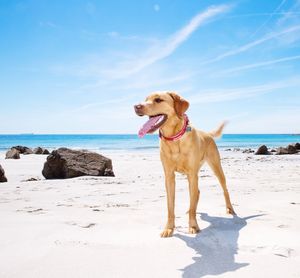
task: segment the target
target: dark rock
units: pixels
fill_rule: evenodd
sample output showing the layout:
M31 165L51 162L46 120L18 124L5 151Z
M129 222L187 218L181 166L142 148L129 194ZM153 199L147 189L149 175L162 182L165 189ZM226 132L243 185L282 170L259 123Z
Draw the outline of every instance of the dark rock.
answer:
M279 147L277 150L276 155L281 155L292 154L296 154L297 152L297 151L296 147L292 145L288 145L287 147Z
M297 148L296 147L292 145L288 145L287 148L289 154L296 154L297 152Z
M43 149L43 153L41 154L48 155L50 154L49 150L45 149Z
M274 149L273 149L269 152L273 152L272 153L277 151Z
M99 154L93 152L73 150L65 148L60 148L60 149L52 151L52 153L48 156L46 161L42 172L43 176L47 179L61 179L77 177L82 176L114 176L111 159L105 157Z
M46 149L39 147L38 147L34 149L33 152L35 154L50 154L50 152Z
M255 153L255 155L267 155L271 154L268 150L267 146L265 145L261 145L257 150Z
M10 149L14 149L19 150L17 151L21 154L27 155L25 154L33 154L33 151L29 148L25 146L15 146Z
M32 149L28 148L23 152L23 155L26 155L33 154L33 153Z
M13 148L9 150L6 152L6 159L20 159L20 153L17 149Z
M277 150L276 155L284 155L288 154L288 152L287 148L283 147L279 147Z
M7 182L7 179L5 175L5 172L1 165L0 166L0 183Z
M300 150L300 143L298 142L294 144L294 147L298 150Z
M34 154L42 154L43 153L43 149L40 147L36 147L38 148L34 148L33 151Z
M244 153L254 153L254 150L253 150L249 148L250 149L245 149L241 152Z

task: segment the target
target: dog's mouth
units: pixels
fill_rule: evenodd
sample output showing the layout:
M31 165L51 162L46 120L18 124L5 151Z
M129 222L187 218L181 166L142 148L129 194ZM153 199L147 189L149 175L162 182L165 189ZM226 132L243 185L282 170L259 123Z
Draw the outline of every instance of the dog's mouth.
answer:
M158 129L165 123L167 119L167 115L163 114L158 114L160 115L150 116L149 115L149 120L145 123L139 131L138 135L141 137L145 136L145 134L154 132Z

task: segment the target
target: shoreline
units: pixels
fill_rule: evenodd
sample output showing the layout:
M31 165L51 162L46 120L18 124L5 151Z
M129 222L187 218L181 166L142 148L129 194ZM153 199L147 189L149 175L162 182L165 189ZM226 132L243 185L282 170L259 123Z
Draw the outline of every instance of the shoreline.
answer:
M139 147L132 149L120 148L116 149L112 149L108 148L106 149L96 148L98 149L93 148L89 149L84 147L63 147L75 150L85 150L90 152L94 152L105 155L106 154L124 154L128 153L133 154L155 154L159 155L159 145L156 147L149 147L145 148L143 147ZM218 145L218 149L221 155L226 153L231 154L235 154L242 153L247 155L251 154L255 154L259 147L255 148L251 147L219 147ZM288 145L281 145L279 146L267 146L269 150L276 150L279 148L284 148ZM0 149L0 157L2 156L3 157L10 148L6 148L4 149ZM42 148L48 149L50 153L55 150L62 147L53 148L49 148L42 146ZM300 155L300 152L293 154L280 154L283 155ZM35 154L27 154L24 156L31 155L37 155ZM292 144L287 144L290 145L294 145L294 143L290 143ZM251 150L253 152L248 152ZM274 153L270 155L275 155ZM264 156L264 154L261 155Z
M155 150L159 148L159 139L157 134L148 135L141 139L136 135L111 135L108 134L104 135L14 135L0 136L0 151L4 151L12 147L12 146L21 145L33 148L40 146L52 150L61 147L67 147L73 149L85 149L98 152L101 151L111 151L113 150L117 152L126 151L134 151ZM216 139L216 143L219 149L237 148L244 149L250 148L257 149L260 145L265 144L270 148L282 147L300 142L300 136L273 134L263 134L257 135L253 134L233 135L224 134L222 138Z

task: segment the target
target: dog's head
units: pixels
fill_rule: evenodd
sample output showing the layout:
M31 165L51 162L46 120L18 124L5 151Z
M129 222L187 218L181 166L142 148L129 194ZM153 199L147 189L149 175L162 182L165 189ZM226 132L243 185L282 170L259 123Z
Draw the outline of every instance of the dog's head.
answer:
M141 103L134 106L135 111L137 115L142 116L149 116L149 120L145 123L139 134L143 136L147 133L152 133L161 127L170 119L174 117L181 118L189 107L189 103L179 95L173 92L157 92L159 93L154 93L148 96L145 101Z

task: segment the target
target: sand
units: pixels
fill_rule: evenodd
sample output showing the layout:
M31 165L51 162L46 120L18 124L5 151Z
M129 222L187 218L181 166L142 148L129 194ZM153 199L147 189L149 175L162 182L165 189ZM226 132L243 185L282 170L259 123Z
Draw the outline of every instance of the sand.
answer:
M166 221L166 196L164 188L163 173L157 151L151 153L141 152L103 153L112 158L116 177L83 177L65 180L46 180L42 177L41 172L46 156L33 155L21 156L21 160L4 160L4 153L0 153L0 163L5 170L9 182L0 184L0 277L41 278L52 277L175 277L281 277L300 277L300 155L276 156L257 156L235 152L222 152L222 161L233 203L238 216L234 217L225 214L225 206L220 186L210 170L205 166L200 173L200 187L201 195L198 210L198 221L202 232L196 235L189 235L187 223L188 196L187 181L183 175L177 175L176 198L176 228L173 238L162 239L159 235ZM35 177L38 181L25 181Z

